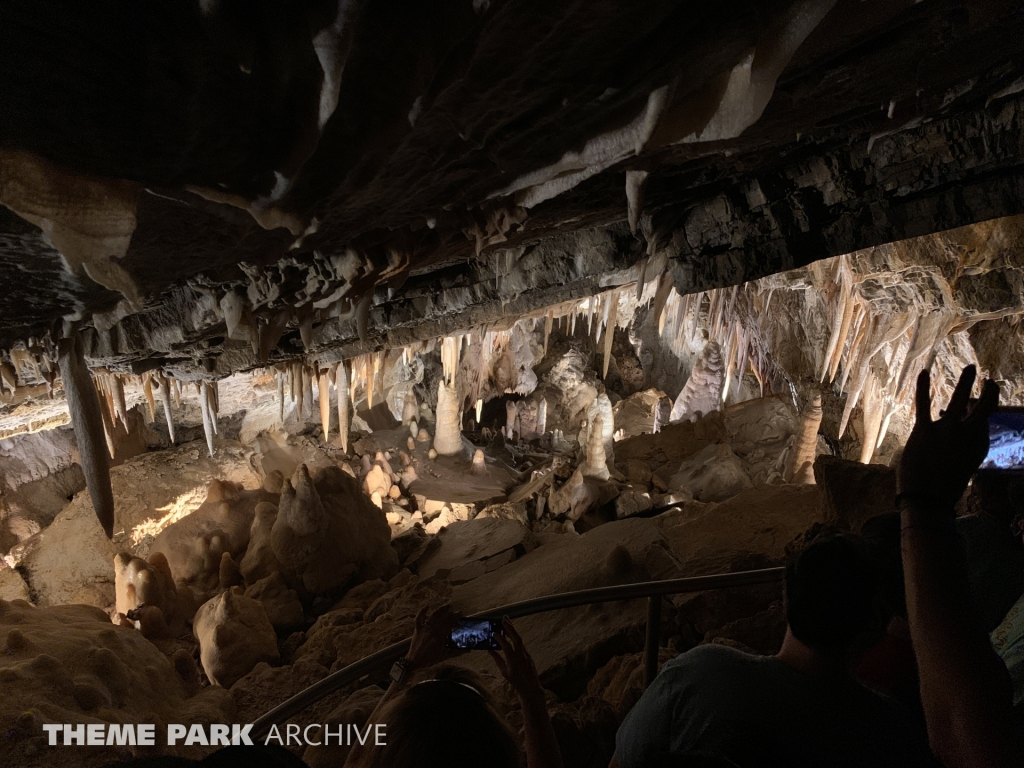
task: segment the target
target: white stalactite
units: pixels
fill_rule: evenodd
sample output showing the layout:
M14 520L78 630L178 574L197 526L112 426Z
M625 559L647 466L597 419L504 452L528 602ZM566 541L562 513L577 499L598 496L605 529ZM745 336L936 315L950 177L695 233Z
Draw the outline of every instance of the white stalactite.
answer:
M338 363L336 378L336 393L340 440L343 453L347 454L350 423L349 380L344 361Z

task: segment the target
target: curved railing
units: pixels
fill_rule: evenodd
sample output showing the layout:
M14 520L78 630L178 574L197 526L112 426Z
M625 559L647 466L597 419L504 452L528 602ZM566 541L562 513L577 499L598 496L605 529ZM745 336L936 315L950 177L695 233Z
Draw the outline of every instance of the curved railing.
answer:
M530 599L475 614L471 618L499 619L504 616L515 618L566 608L604 602L643 598L649 599L645 654L645 682L649 684L657 669L661 599L665 595L749 586L782 581L784 569L778 567L750 571L628 584L590 589ZM300 692L260 717L253 725L253 738L263 738L273 725L282 723L337 690L376 670L392 663L406 654L412 638L406 638L331 674Z

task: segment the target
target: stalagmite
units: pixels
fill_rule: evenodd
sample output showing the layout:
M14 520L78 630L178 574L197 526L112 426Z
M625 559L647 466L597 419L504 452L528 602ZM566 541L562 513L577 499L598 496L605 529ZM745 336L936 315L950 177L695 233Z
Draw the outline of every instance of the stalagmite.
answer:
M487 470L484 452L480 449L477 449L474 453L472 461L471 472L474 474L479 475L486 474Z
M160 396L168 430L169 438L172 444L176 443L173 419L171 407L171 385L167 378L161 375L158 380Z
M112 539L114 520L114 502L110 479L109 453L105 441L104 430L99 401L83 356L80 340L77 333L70 338L62 339L58 342L58 363L80 458L80 463L94 509L108 539Z
M148 373L143 375L143 386L147 404L148 419L148 423L153 423L156 417L155 406L155 400L152 385L153 385L152 376Z
M815 484L813 466L816 455L818 431L820 427L823 412L821 394L816 394L806 407L802 415L800 426L795 438L790 455L785 480L793 484Z
M419 410L417 399L414 393L410 391L406 393L405 399L403 400L402 415L402 421L403 425L409 425L418 418Z
M506 403L506 424L505 435L508 440L512 440L514 436L516 420L518 415L518 408L516 403L510 401Z
M327 369L321 369L318 374L317 379L318 397L323 437L324 442L327 442L329 438L330 414L329 378Z
M210 412L209 398L207 392L207 384L204 380L200 386L199 398L205 436L210 457L214 456L214 449L212 415Z
M702 416L721 409L721 397L724 374L721 347L714 341L707 344L694 366L690 376L674 403L670 416L670 423L685 420L696 421L698 411Z
M590 477L602 480L608 480L610 476L607 463L603 436L605 431L603 417L598 413L592 422L586 446L586 453L585 460L580 469L581 474L585 477Z
M455 389L441 380L438 384L438 397L436 411L436 432L433 445L439 455L451 456L462 452L463 445L460 427L459 401Z
M536 431L539 436L543 436L546 432L546 428L547 410L548 406L546 398L542 398L538 406L538 411Z

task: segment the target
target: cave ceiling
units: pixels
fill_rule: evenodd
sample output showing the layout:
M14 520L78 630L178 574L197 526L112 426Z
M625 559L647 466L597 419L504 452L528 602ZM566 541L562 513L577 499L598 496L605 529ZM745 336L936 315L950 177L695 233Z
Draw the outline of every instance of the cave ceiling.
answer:
M546 0L396 0L132 2L0 2L0 262L0 345L6 347L78 326L91 364L139 372L161 366L182 377L219 376L308 353L335 359L478 327L617 285L668 274L680 294L735 284L858 249L1024 211L1024 9L1016 0L899 2L876 0L557 2Z

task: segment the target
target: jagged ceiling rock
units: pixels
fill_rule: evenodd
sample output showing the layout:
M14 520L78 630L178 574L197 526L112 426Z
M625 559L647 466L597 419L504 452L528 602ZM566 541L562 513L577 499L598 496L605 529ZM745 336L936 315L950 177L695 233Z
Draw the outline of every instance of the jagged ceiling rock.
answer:
M311 347L347 355L465 329L638 278L645 253L660 253L680 293L731 284L883 242L1023 211L1024 19L1017 3L794 1L697 3L683 0L555 6L535 0L422 3L405 0L247 4L231 0L153 6L110 1L82 7L53 0L0 8L0 88L6 115L0 129L0 199L23 217L0 211L0 277L10 289L0 313L0 344L52 330L61 318L85 322L87 354L95 364L173 369L181 376L217 376L261 363L260 343L274 360L303 353L299 329L313 321ZM254 330L229 335L220 300L231 291L245 296Z

